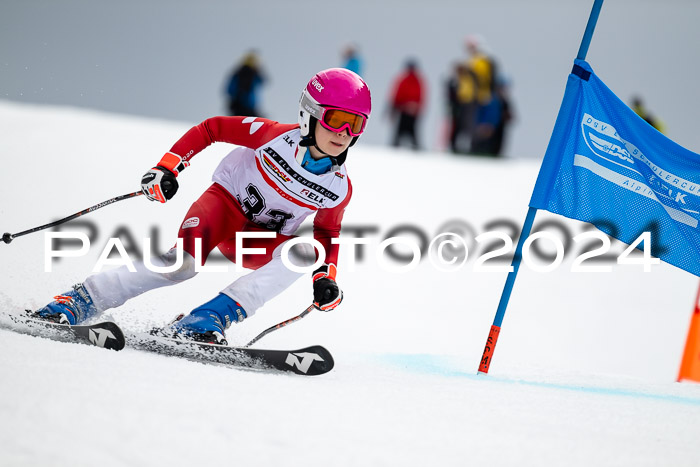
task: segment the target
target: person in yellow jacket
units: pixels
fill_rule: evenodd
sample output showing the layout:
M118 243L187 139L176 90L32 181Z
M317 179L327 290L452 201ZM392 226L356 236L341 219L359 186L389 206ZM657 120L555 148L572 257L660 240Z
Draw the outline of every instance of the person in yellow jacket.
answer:
M449 138L450 140L450 148L453 153L460 154L467 153L471 144L471 140L474 124L474 119L477 109L476 93L477 85L477 79L473 71L468 67L466 63L459 63L455 65L452 76L448 82L448 99L450 111L450 117L451 121Z
M485 53L484 39L477 35L469 35L465 42L469 58L456 66L452 79L448 83L448 88L452 122L450 134L450 145L452 152L461 154L470 153L475 125L475 119L481 108L488 106L492 101L496 71L494 60Z
M495 67L493 59L486 54L484 48L484 39L477 35L469 35L466 40L466 47L470 58L467 62L468 68L472 70L476 79L476 99L480 105L487 105L491 99L493 90L496 73Z

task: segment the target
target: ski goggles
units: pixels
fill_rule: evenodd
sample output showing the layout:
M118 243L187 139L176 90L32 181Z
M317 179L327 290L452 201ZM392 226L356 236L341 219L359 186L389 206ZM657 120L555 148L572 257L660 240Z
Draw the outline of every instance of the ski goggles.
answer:
M350 136L356 137L361 135L365 129L367 118L362 114L349 111L337 108L330 108L322 107L322 115L319 121L324 128L339 133L347 129Z

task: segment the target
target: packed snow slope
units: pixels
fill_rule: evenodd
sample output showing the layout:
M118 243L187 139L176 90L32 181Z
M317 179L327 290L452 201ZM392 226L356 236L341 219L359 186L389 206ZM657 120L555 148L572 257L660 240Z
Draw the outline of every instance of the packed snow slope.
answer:
M697 465L700 454L700 385L675 382L698 283L697 278L663 263L645 274L639 266L610 263L612 272L571 272L572 263L584 247L569 240L589 227L581 223L538 212L537 222L571 244L562 265L546 274L524 264L517 279L489 375L475 374L507 273L478 271L478 259L504 243L475 243L474 236L496 230L511 234L522 224L539 163L521 160L489 160L370 147L359 143L351 152L347 165L355 190L345 221L348 239L361 231L369 243L353 259L344 248L337 277L346 297L340 308L330 313L317 312L262 339L256 346L291 349L319 343L334 353L336 368L321 377L300 377L207 365L125 349L120 352L45 340L0 329L0 466L190 466L203 464L261 466L575 465ZM141 177L188 127L180 124L80 110L1 102L0 232L15 233L60 218L115 196L138 190ZM102 208L60 229L88 233L92 240L87 255L53 260L47 273L44 232L31 234L0 245L0 325L9 313L42 305L91 273L109 239L116 236L138 257L148 237L160 252L174 243L178 226L189 206L209 184L210 173L232 146L218 143L197 156L180 178L180 193L164 206L139 197ZM227 267L227 272L204 272L182 285L147 293L106 314L126 330L141 331L161 324L207 300L243 272L215 258L207 266ZM386 237L400 236L416 242L450 231L459 232L471 248L466 263L457 270L431 263L426 253L414 268L392 259L390 252L407 255L406 246L382 252L380 245ZM232 344L243 344L264 329L300 312L310 303L311 283L307 276L227 334ZM613 242L612 255L620 254L625 246ZM490 260L485 265L502 267L508 263Z

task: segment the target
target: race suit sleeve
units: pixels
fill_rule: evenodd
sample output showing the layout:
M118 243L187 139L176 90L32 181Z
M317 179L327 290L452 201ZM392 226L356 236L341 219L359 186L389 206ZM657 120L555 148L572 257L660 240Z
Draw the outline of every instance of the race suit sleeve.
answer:
M339 249L339 245L331 243L333 238L338 238L340 234L342 218L352 195L352 186L348 177L348 190L347 195L343 201L335 207L326 209L319 209L314 217L313 228L313 235L315 239L321 243L326 253L326 264L337 264Z
M251 117L234 117L220 116L210 118L191 128L173 145L170 151L181 157L184 162L188 162L194 156L210 145L215 142L223 142L248 147L252 149L256 149L277 136L296 127L296 124L282 124L267 119Z

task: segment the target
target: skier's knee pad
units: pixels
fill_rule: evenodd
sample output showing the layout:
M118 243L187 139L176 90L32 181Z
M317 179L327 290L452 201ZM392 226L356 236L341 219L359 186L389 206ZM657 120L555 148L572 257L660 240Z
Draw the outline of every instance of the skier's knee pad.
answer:
M162 274L164 277L174 282L181 282L192 278L198 273L195 269L195 259L190 254L185 251L181 251L183 261L180 267L174 271ZM175 264L177 260L178 250L174 248L158 258L163 262L162 266L171 266Z

